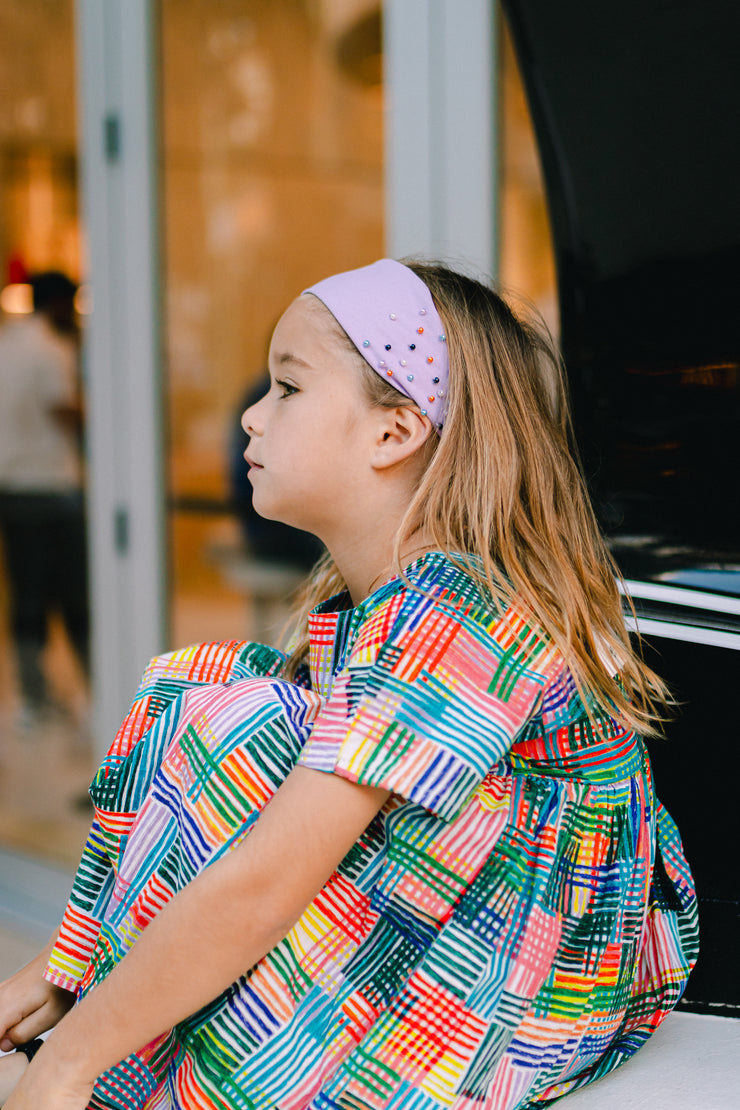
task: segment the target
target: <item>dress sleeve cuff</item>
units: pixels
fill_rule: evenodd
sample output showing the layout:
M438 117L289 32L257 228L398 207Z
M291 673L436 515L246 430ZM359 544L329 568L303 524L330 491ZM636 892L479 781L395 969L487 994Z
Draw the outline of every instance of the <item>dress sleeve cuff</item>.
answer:
M55 985L75 992L88 967L100 931L100 921L69 904L64 915L57 939L44 972L44 978Z

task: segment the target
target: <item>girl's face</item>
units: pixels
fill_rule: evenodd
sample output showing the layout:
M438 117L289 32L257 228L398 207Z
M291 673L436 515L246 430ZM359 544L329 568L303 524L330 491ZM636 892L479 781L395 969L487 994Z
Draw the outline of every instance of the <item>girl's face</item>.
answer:
M241 424L251 438L245 456L250 465L249 478L253 488L253 505L260 515L313 532L326 541L334 534L338 523L355 515L372 472L370 461L377 425L377 411L370 406L362 387L362 378L350 354L341 349L329 315L312 297L302 296L292 303L279 322L272 337L269 356L270 392L244 412Z

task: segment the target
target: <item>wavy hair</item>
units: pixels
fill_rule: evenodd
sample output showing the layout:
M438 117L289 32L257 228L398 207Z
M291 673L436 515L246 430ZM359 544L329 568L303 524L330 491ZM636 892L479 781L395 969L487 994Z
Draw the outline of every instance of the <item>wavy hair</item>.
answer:
M620 575L602 537L587 492L574 441L564 371L552 341L531 324L517 317L503 298L483 284L435 262L404 261L428 287L446 330L450 366L448 415L441 436L431 435L424 448L430 457L401 524L393 553L395 572L403 574L399 552L417 532L458 562L503 604L513 603L553 640L570 667L589 713L615 714L643 734L656 733L671 701L665 686L633 648L626 630L617 583ZM296 607L296 637L284 673L292 678L308 654L307 613L313 606L347 587L329 555L320 561ZM370 404L385 407L414 404L371 369L335 320L338 339L357 362ZM480 557L466 561L465 553Z

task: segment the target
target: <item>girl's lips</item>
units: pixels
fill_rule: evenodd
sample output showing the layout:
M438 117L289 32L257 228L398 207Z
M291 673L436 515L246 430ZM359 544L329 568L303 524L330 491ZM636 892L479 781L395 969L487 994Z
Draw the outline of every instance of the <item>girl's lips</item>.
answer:
M245 460L250 468L262 469L263 467L252 460L249 456L245 454Z

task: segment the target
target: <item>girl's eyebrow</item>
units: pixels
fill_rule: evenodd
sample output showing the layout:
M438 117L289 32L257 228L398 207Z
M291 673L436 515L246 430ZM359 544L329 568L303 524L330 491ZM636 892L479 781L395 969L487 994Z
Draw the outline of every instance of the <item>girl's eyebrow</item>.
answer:
M276 362L281 366L288 364L292 364L301 368L310 369L314 368L308 363L299 357L289 352L284 352L276 355Z

